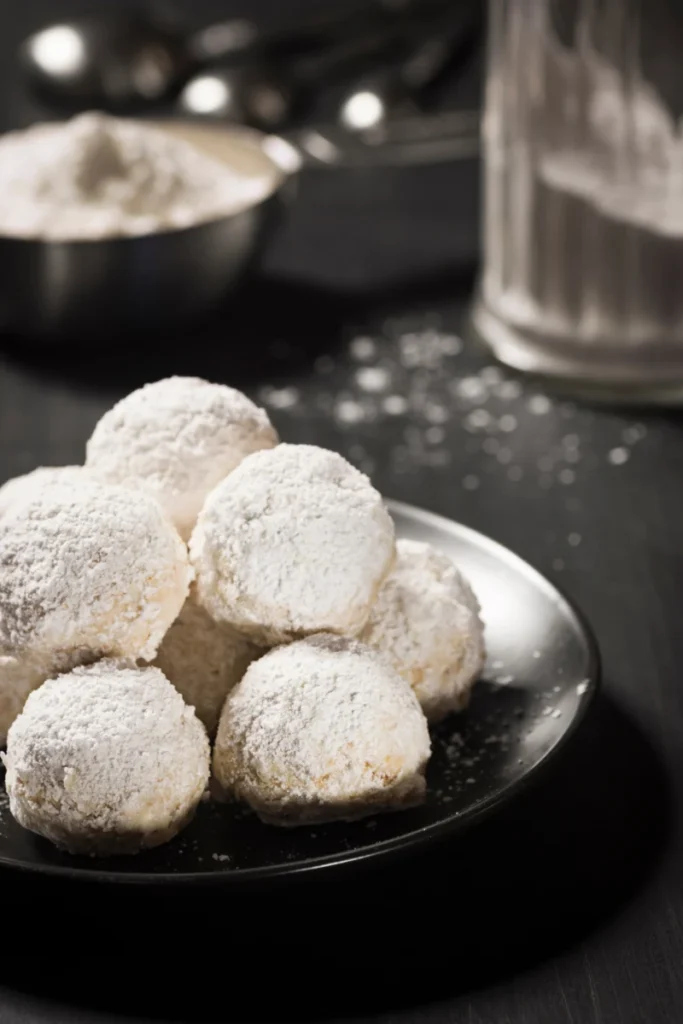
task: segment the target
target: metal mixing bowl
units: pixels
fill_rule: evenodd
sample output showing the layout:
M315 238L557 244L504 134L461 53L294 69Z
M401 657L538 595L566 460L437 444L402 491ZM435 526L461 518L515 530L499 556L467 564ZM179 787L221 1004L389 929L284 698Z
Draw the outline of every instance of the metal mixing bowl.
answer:
M156 330L196 321L214 309L257 258L280 209L295 166L292 156L260 132L236 127L213 127L182 122L165 122L154 125L187 140L236 169L265 175L263 196L230 215L194 226L136 237L118 237L101 240L47 241L0 237L0 323L7 332L52 337L89 334L95 341L105 335Z

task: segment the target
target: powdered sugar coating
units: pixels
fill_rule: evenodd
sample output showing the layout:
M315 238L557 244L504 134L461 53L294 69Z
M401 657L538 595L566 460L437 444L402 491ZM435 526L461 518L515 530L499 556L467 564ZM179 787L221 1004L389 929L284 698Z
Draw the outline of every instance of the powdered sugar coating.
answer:
M271 167L246 171L224 159L216 160L187 141L148 123L111 117L91 110L62 123L37 124L24 130L7 133L0 140L0 231L3 235L61 241L147 235L158 231L180 229L236 213L266 197L274 185Z
M56 487L43 490L34 499L13 506L0 521L0 654L42 656L67 668L97 656L107 655L153 659L166 631L178 615L188 593L191 576L185 545L159 505L148 496L110 485L88 482L74 489Z
M39 467L28 473L11 479L0 487L0 518L14 505L33 497L46 487L59 486L78 486L84 480L90 479L84 467L74 465L59 467Z
M208 493L240 464L245 455L278 444L278 437L265 412L237 390L197 378L173 377L147 385L124 398L101 418L87 446L86 467L103 480L143 490L157 498L169 514L184 539L188 539Z
M246 801L264 821L285 826L340 819L349 820L385 810L397 809L420 802L425 792L424 770L431 750L426 722L413 692L382 656L359 642L327 634L317 636L275 649L251 665L244 678L227 698L217 734L213 765L216 779L226 792Z
M126 662L105 661L50 680L28 698L24 710L10 728L6 758L6 785L12 814L20 824L72 852L97 854L128 853L169 840L189 821L208 783L210 754L207 736L199 720L160 671L150 667L142 669Z
M164 638L155 662L177 689L187 703L193 707L211 736L215 733L223 704L228 693L241 679L251 661L263 652L227 625L215 622L191 595L186 602L178 618Z
M363 640L384 653L403 677L411 684L428 719L433 722L466 705L471 687L483 668L485 654L482 623L479 617L479 603L470 585L447 556L427 544L401 538L397 543L397 561L393 572L382 587L362 636Z
M312 446L283 444L272 450L252 454L209 496L191 540L190 550L197 577L197 598L215 619L229 623L261 644L276 644L320 632L354 635L363 628L380 585L392 567L394 556L394 525L379 495L367 478L336 453Z

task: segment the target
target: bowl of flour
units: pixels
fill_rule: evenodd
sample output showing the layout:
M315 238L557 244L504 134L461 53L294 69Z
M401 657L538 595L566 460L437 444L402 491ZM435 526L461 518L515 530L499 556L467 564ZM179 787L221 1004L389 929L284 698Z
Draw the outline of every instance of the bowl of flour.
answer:
M264 135L248 129L192 125L182 122L157 123L118 119L93 111L64 122L41 124L0 137L0 324L9 330L44 335L145 330L190 322L215 308L257 255L291 174L269 154Z

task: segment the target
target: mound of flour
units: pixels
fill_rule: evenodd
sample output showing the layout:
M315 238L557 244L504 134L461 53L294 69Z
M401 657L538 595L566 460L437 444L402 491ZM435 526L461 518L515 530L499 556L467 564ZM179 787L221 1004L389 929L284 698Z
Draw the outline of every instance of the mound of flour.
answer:
M234 212L263 197L266 187L263 176L241 174L226 164L208 156L184 140L142 122L121 120L94 112L82 114L65 123L36 125L26 130L9 133L0 139L0 235L51 240L72 240L141 235L195 225Z

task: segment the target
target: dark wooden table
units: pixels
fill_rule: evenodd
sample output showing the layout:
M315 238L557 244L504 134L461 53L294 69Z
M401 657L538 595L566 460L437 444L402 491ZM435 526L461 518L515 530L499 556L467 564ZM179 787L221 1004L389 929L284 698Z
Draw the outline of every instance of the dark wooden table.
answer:
M76 1024L80 1022L378 1020L426 1024L672 1024L683 1019L683 625L683 446L678 416L581 408L553 398L546 409L532 385L503 387L485 354L453 344L426 366L423 346L460 331L476 255L477 168L472 164L428 169L310 176L267 259L267 273L227 309L219 324L195 337L112 345L96 338L80 352L4 340L0 349L0 479L40 464L80 461L90 428L114 399L144 381L175 372L200 373L270 397L274 417L286 439L329 445L368 468L383 493L457 518L502 541L556 580L579 602L593 623L604 654L605 685L594 711L552 773L501 817L419 859L330 883L323 878L275 892L248 892L239 901L219 894L122 892L41 883L1 873L0 1021L4 1024ZM0 21L6 123L23 123L35 115L16 82L10 57L19 38L59 6L43 2L1 12ZM410 394L412 410L396 417L381 411L381 397L360 390L351 340L359 335L379 339L377 356L392 378L389 393ZM495 419L497 447L471 409L484 409ZM412 331L420 337L417 366L404 337Z

